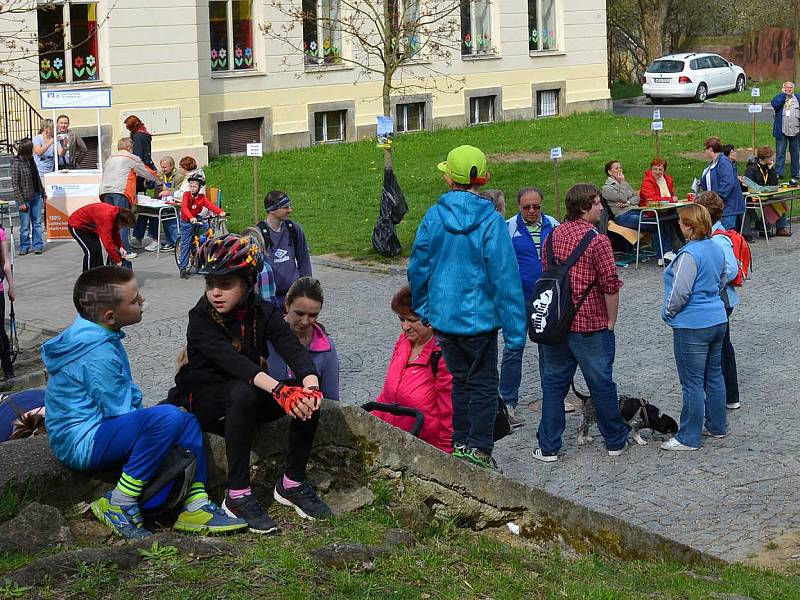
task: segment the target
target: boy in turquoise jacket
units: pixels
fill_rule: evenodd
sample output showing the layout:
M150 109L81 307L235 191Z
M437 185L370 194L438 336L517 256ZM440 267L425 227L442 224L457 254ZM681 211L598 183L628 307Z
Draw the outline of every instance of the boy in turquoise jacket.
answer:
M121 328L141 321L143 300L132 271L118 266L105 266L86 271L78 278L73 291L73 302L79 314L71 326L41 346L41 356L50 377L45 394L46 424L51 450L62 463L75 470L97 470L122 466L122 474L115 488L91 504L91 508L96 517L117 534L129 539L143 539L152 534L144 528L138 500L147 483L157 474L164 459L174 446L191 450L197 458L195 478L185 498L183 508L175 524L175 529L193 532L224 532L246 528L246 522L228 516L208 498L205 488L207 480L202 434L195 418L172 405L162 405L142 409L142 392L132 379L128 358L121 341L125 336Z
M523 294L516 257L503 217L495 211L492 202L478 195L481 186L488 182L489 174L484 153L477 148L465 145L452 150L439 166L450 189L427 212L418 229L407 270L414 310L423 321L432 325L438 336L446 364L453 377L453 455L486 468L497 469L492 457L494 424L498 405L497 332L502 326L506 348L518 350L524 347L526 328Z

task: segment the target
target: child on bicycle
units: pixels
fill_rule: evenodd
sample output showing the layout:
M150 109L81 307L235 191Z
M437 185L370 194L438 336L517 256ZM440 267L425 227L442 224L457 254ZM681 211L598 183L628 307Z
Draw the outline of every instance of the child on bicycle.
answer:
M330 516L331 510L317 495L306 477L306 467L318 424L322 395L312 359L285 322L280 310L255 295L254 286L262 268L263 255L251 237L230 234L208 241L201 247L198 257L201 270L206 275L206 292L189 312L185 360L175 377L176 387L169 392L169 401L185 406L196 417L204 430L221 434L225 437L228 472L227 493L222 505L227 514L245 519L251 531L263 534L277 532L278 525L263 509L251 490L250 459L254 436L260 424L278 419L288 413L290 417L286 465L274 488L273 495L279 503L293 507L300 517L313 520ZM267 373L267 340L282 355L292 370L297 383L277 381Z
M205 207L217 215L225 216L225 212L208 200L206 196L199 191L206 185L204 174L195 172L188 177L189 190L183 193L180 215L180 228L181 240L179 266L181 279L185 279L189 277L187 269L193 236L197 225L204 229L209 225L199 215Z
M47 434L52 452L63 464L78 471L107 469L122 466L122 474L115 488L91 504L93 514L116 534L128 539L142 539L152 535L143 527L139 499L148 482L157 475L163 462L174 446L191 450L196 458L196 472L174 527L182 531L219 533L246 528L246 522L227 515L209 499L205 489L207 477L202 434L195 417L169 404L142 408L142 392L132 379L128 357L122 343L124 327L141 321L144 301L132 271L118 266L102 266L81 273L74 286L73 299L78 315L71 326L41 346L41 355L49 376L45 397Z

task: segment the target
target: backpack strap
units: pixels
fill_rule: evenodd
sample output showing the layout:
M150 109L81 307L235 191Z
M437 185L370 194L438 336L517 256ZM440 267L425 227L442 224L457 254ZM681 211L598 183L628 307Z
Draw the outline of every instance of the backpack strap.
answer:
M431 352L430 358L431 362L430 363L430 367L433 374L434 379L436 378L438 373L439 367L439 362L442 356L442 350L435 350Z
M586 233L570 255L562 264L567 269L571 268L585 251L591 242L598 233L594 228Z

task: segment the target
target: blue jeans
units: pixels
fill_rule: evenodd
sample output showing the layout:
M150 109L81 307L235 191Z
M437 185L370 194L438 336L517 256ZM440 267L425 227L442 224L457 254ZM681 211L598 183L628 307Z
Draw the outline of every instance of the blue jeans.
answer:
M501 363L501 368L499 380L499 393L505 404L512 408L517 406L522 374L522 364L524 352L524 347L517 350L510 350L504 345ZM526 300L526 326L530 319L530 302Z
M452 388L453 410L453 444L459 444L491 454L494 443L493 435L497 409L498 378L497 367L498 343L496 330L491 332L475 336L459 336L447 334L438 334L444 360L453 378Z
M675 437L682 444L696 448L700 448L703 425L712 434L727 434L726 393L722 372L721 351L727 323L723 323L708 328L698 329L674 328L673 334L674 355L683 394L683 405L681 413L679 430Z
M33 198L25 201L28 211L19 211L20 225L20 252L26 253L32 249L35 250L43 250L41 213L42 205L42 198L40 194Z
M142 240L146 231L150 238L154 241L158 239L158 219L154 217L139 215L132 235L139 240ZM161 239L162 243L175 244L177 237L177 224L175 220L163 221L163 225L165 236Z
M649 233L653 236L653 246L658 258L662 256L661 249L656 238L658 229L660 229L661 233L661 246L664 252L672 252L672 231L669 221L661 221L658 228L655 223L643 223L641 226L641 231ZM615 218L616 223L621 226L633 229L637 229L642 211L631 210Z
M615 336L613 331L604 330L590 334L571 332L565 341L557 345L539 344L539 366L543 396L542 415L537 434L540 448L545 455L556 455L562 446L561 437L565 428L564 402L578 365L588 386L597 417L598 429L603 436L608 450L618 450L624 447L630 428L623 420L620 413L617 387L613 380L613 364L615 356Z
M776 137L776 151L775 170L778 177L780 178L784 177L786 152L787 146L791 157L791 173L793 178L800 178L800 136L789 137L782 135Z
M107 193L100 196L101 203L102 202L123 208L130 209L131 205L128 199L124 194L118 193ZM125 251L130 253L129 227L120 227L120 237Z
M180 221L181 253L180 251L179 268L182 269L187 268L195 225L200 225L204 230L208 227L207 222L198 219L197 224L192 224L191 222L182 220Z
M745 215L740 213L741 214L732 214L724 216L719 221L725 230L732 229L738 231L740 228Z
M197 458L195 481L207 482L206 462L201 429L195 417L170 404L165 404L137 410L105 420L96 431L90 464L92 470L121 466L123 472L131 477L144 481L150 481L157 473L165 457L174 446L191 450Z

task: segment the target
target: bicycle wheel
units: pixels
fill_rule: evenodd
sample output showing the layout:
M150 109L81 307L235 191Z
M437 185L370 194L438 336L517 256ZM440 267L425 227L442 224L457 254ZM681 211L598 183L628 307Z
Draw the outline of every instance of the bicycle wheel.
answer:
M175 243L174 254L175 261L177 267L180 268L180 262L181 246L182 240L179 236Z

